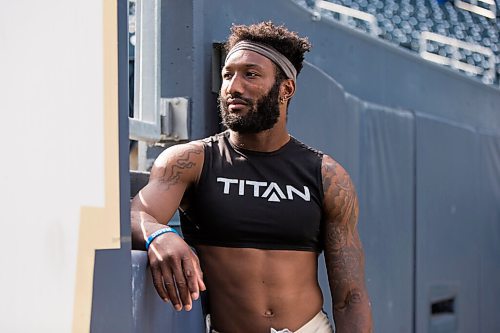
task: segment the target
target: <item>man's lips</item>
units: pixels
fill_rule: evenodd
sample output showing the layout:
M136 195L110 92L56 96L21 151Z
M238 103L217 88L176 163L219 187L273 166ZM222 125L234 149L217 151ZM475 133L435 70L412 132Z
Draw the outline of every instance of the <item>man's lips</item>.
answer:
M227 104L230 109L235 109L244 107L249 104L245 101L245 100L237 98L230 98L227 100Z
M227 101L227 105L246 105L249 104L245 101L239 98L228 98Z

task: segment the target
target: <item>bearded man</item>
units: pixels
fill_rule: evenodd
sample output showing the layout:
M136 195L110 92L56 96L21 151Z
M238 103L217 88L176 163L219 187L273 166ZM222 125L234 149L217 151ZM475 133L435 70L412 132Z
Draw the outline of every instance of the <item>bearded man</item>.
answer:
M171 302L176 310L190 310L195 299L206 289L208 301L207 332L241 333L296 332L334 332L323 310L323 297L317 280L318 256L324 250L334 311L334 319L337 333L372 332L372 320L369 300L364 281L364 256L357 229L358 211L357 195L348 173L332 158L305 145L290 135L286 126L288 104L296 90L296 78L302 67L304 55L311 47L309 41L284 27L265 22L248 26L233 26L226 45L227 55L222 72L222 83L219 100L221 117L227 131L205 139L171 147L163 152L154 163L149 182L132 201L132 236L134 248L147 250L155 288L162 299ZM181 212L182 238L166 225L178 208Z

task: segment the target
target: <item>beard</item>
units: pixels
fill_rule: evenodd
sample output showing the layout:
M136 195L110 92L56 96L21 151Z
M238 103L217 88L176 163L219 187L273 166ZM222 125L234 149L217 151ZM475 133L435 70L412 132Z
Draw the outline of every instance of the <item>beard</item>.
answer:
M280 84L276 81L267 94L262 97L258 100L256 102L250 99L244 98L238 93L233 94L231 97L241 99L247 103L248 111L246 114L233 113L228 110L228 106L227 99L219 95L219 105L220 115L222 119L222 124L233 131L244 134L254 134L272 128L277 122L280 116L279 107L279 90Z

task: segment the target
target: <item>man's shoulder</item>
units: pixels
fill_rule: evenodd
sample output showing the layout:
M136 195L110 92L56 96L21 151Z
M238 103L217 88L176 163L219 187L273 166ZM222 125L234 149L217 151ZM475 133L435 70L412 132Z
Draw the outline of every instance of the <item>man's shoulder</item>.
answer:
M310 145L307 144L292 136L291 135L291 140L294 142L295 146L302 150L315 156L320 159L322 159L325 154L320 150L310 146Z
M326 154L323 154L323 159L322 163L323 167L323 173L329 173L344 174L348 176L350 176L349 175L346 169L336 160L331 156Z
M224 131L205 138L203 138L192 142L198 142L204 145L211 144L217 142L218 142L228 136L228 132L226 131Z
M167 165L172 162L177 163L190 162L197 162L201 165L205 154L206 148L223 140L227 136L227 132L222 132L205 138L199 139L184 143L180 143L169 147L160 154L154 164L163 165Z
M323 184L325 193L331 190L337 191L337 187L341 189L355 192L354 185L350 176L347 170L338 162L330 156L325 154L323 158L321 170L323 180Z
M199 163L203 160L204 146L200 139L195 141L191 141L186 143L182 143L171 146L163 151L157 158L154 163L153 168L165 168L172 167L176 165L179 166L188 163Z
M181 154L192 153L199 153L197 152L203 153L205 147L221 140L226 134L226 132L221 132L208 137L203 138L183 143L179 143L169 147L163 151L160 155L158 159L160 161L163 159L167 158Z
M292 136L291 137L297 147L314 155L318 156L321 160L322 167L323 173L327 173L334 172L344 173L348 175L347 171L344 168L337 160L333 158L333 156L307 144Z

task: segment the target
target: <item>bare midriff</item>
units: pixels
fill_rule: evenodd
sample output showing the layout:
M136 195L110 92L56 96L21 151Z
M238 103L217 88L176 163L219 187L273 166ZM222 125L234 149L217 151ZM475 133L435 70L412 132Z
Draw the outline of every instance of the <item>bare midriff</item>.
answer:
M323 303L323 298L317 279L317 253L306 251L274 250L266 250L246 248L231 248L208 246L197 246L205 281L209 295L209 308L213 329L223 333L270 333L270 328L296 330L313 318L321 310Z

